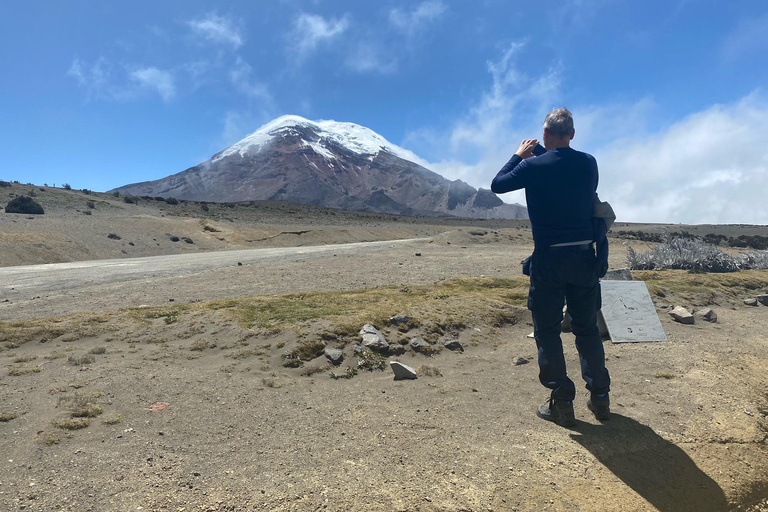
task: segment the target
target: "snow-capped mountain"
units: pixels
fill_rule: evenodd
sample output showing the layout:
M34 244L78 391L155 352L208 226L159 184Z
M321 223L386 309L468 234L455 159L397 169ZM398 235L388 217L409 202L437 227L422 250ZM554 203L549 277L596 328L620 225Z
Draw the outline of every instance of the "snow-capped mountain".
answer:
M283 116L261 127L257 131L197 166L159 180L126 185L115 190L123 194L168 197L201 201L230 202L254 200L281 200L339 208L412 215L450 215L480 218L527 218L527 210L523 206L505 204L489 190L478 190L459 180L452 182L424 167L426 163L413 153L391 143L370 129L356 124L332 121L310 121L298 116Z

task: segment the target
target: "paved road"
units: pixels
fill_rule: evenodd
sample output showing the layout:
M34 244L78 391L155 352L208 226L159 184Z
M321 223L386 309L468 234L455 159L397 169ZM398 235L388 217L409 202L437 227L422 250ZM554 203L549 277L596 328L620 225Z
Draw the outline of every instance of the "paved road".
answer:
M257 263L263 261L303 255L320 255L327 252L334 254L365 251L377 251L399 245L422 241L427 239L407 239L332 245L299 247L254 249L134 258L88 261L0 268L0 301L21 295L28 296L45 292L68 291L96 285L148 279L165 278L236 266L238 262L244 265Z

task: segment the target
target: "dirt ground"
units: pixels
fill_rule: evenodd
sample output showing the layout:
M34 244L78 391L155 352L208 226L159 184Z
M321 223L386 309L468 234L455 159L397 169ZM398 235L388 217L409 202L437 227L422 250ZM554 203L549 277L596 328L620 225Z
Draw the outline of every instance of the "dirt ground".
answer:
M580 396L575 404L578 426L568 430L538 419L533 412L548 394L538 382L530 318L524 307L525 280L518 264L533 248L525 224L436 219L413 219L268 205L275 210L210 206L208 217L158 211L156 205L123 205L111 198L89 216L71 210L80 193L62 191L39 218L0 216L3 266L249 247L424 238L379 251L291 256L278 260L183 275L83 287L38 297L0 296L0 453L0 510L81 511L276 511L280 510L389 511L628 511L697 512L735 510L758 512L768 511L768 360L767 355L768 307L746 307L741 299L767 291L768 271L736 276L723 293L703 294L699 276L680 273L645 273L669 342L604 346L612 381L613 418L597 423ZM336 379L362 360L351 352L354 335L333 330L346 319L362 324L356 308L366 300L381 318L402 312L422 320L404 331L371 317L392 345L435 333L459 339L465 350L390 356L418 370L418 380L396 382L388 368ZM246 312L269 324L286 315L298 316L344 291L349 312L330 309L290 328L269 328L246 322ZM343 347L345 361L335 369L321 356L288 368L286 355L317 342ZM673 322L663 307L715 308L719 322L684 325ZM581 386L572 334L562 335L571 377ZM623 267L624 246L613 240L611 267ZM114 208L113 216L96 221L101 209ZM171 242L168 235L192 238L194 243ZM278 235L254 243L256 232ZM230 231L203 231L205 224ZM81 217L94 222L91 228L80 224ZM518 356L530 362L515 366Z

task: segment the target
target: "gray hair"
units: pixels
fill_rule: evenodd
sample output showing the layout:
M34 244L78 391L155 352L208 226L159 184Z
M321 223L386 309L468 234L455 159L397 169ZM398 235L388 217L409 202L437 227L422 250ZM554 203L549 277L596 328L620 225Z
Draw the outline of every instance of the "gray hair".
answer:
M572 114L567 108L561 107L552 111L545 117L544 128L551 134L555 136L571 136L574 130Z

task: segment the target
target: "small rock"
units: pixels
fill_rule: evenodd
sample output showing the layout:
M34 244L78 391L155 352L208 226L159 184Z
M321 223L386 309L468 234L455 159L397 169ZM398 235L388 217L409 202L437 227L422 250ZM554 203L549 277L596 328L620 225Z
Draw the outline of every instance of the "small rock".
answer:
M429 348L432 346L428 342L421 337L417 337L410 341L410 346L415 352L419 352L425 348Z
M417 375L414 369L408 366L396 361L391 361L390 366L393 371L395 376L393 380L417 379Z
M518 356L519 357L515 357L512 361L512 364L516 366L527 364L529 362L526 358Z
M335 366L338 366L343 360L343 351L339 349L331 348L325 348L324 353L325 357Z
M716 323L718 319L717 315L714 310L710 308L706 308L695 312L695 315L707 322Z
M762 294L757 296L757 301L762 304L766 306L768 306L768 294Z
M170 241L175 242L179 242L180 240L180 238L176 236L171 236L170 239Z
M377 351L383 352L389 350L389 345L382 333L371 324L365 324L359 333L362 338L362 345Z
M237 265L239 266L243 266L242 262L238 262Z
M392 325L401 325L405 324L411 320L411 317L401 313L396 315L389 318L389 323Z
M670 311L669 312L670 316L676 321L683 324L694 324L694 316L684 307L679 306Z
M183 237L182 240L187 243L190 244L194 244L194 242L191 238L187 237Z
M363 346L356 344L352 347L353 354L358 355L365 352L365 350Z
M422 255L422 253L418 252L414 254L416 255L414 256L421 257Z
M756 299L746 299L743 301L745 305L754 307L758 306L758 300Z
M442 345L446 348L450 350L454 351L458 350L463 352L463 347L459 341L460 340L454 339L446 339L441 341Z
M389 345L388 355L399 356L405 354L410 348L408 345L394 344Z
M113 233L109 233L111 234L108 234L108 238L111 239L115 240L119 240L122 238L118 235Z

